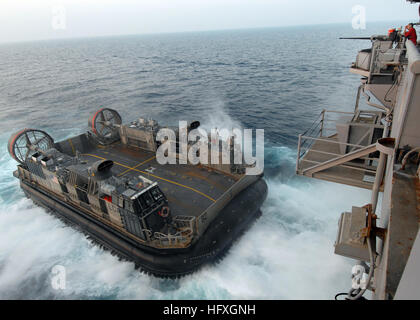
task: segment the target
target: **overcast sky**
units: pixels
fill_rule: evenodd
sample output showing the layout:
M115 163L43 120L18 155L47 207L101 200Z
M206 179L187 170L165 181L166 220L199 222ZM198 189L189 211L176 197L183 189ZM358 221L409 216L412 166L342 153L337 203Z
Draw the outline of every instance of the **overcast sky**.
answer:
M366 22L390 20L418 21L418 5L408 3L404 0L238 0L74 0L0 0L0 19L1 23L0 42L18 41L44 39L112 35L152 33L232 29L331 23L343 22L351 25L353 16L352 7L359 4L366 8ZM65 24L62 19L61 8L65 8Z

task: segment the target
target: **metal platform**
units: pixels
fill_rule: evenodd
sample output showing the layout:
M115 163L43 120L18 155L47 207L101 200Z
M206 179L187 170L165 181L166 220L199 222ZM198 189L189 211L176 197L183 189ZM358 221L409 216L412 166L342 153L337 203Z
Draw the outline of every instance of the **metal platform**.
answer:
M372 147L371 142L373 135L373 130L378 127L377 120L372 121L373 118L379 118L375 112L367 112L355 110L354 112L348 112L329 110L323 110L309 129L299 136L296 164L296 173L305 176L367 189L372 189L376 172L378 160L375 153L376 149ZM343 139L350 132L356 132L356 129L360 134L349 142L348 136ZM383 185L379 188L383 192ZM365 115L371 115L367 119ZM339 137L341 131L341 140Z
M337 165L326 169L311 173L309 169L319 164L326 163L335 159L338 159L344 155L340 153L340 143L338 142L337 135L328 137L312 138L312 144L306 149L299 152L296 170L298 174L319 179L367 189L372 189L375 176L376 168L374 165L376 160L371 160L371 165L366 165L366 158L362 158L347 162L340 163L337 160ZM302 139L308 139L308 137L302 136Z

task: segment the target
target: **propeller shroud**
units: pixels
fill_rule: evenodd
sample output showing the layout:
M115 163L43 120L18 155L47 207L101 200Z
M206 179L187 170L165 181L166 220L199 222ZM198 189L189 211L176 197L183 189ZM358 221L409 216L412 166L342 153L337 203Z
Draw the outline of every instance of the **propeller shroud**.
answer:
M89 120L88 126L91 128L92 132L98 136L98 137L107 139L111 139L115 138L118 133L117 127L121 125L122 121L121 117L117 111L109 108L102 108L97 111L94 114Z
M31 129L25 128L13 134L10 138L8 142L8 150L11 157L23 165L27 159L35 153L40 151L44 152L54 147L54 142L53 138L44 131L36 129Z

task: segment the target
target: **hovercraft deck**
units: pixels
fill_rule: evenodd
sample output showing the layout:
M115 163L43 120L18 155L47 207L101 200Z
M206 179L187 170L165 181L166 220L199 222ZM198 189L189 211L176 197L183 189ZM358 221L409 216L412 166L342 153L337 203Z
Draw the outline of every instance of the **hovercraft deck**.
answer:
M187 215L198 216L213 203L236 182L236 178L219 171L210 170L200 166L184 165L160 165L156 160L155 153L133 148L127 147L118 142L108 146L98 146L88 152L81 155L82 159L90 163L103 159L113 160L114 164L112 171L115 176L131 178L141 175L148 177L151 181L157 181L168 199L171 209L173 215Z

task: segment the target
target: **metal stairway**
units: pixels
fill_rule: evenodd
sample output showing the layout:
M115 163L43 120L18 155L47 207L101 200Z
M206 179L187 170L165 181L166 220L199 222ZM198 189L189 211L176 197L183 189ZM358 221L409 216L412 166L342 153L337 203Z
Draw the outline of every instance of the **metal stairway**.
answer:
M345 163L365 156L369 155L377 150L375 143L370 145L362 148L334 158L326 161L322 163L317 164L311 167L304 169L301 174L303 175L312 177L314 173L322 171Z

